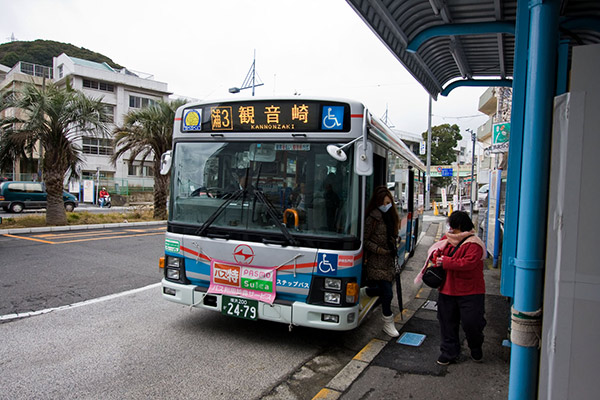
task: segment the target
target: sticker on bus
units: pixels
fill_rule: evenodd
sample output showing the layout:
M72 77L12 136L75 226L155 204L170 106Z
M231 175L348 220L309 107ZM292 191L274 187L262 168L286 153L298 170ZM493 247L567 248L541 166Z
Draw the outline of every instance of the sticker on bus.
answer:
M211 260L211 279L208 293L224 294L257 300L272 304L275 298L276 292L275 287L276 267L252 267L245 265L236 265L213 259Z
M344 106L323 106L323 110L322 127L323 130L342 130L343 126L344 118Z
M337 275L338 265L338 254L332 253L318 253L317 262L317 267L318 273L326 275Z
M170 239L166 239L165 242L165 250L169 252L180 253L180 242L177 240Z
M182 121L182 125L183 123L182 129L184 132L193 131L201 131L202 121L202 109L189 109L184 111L184 115Z

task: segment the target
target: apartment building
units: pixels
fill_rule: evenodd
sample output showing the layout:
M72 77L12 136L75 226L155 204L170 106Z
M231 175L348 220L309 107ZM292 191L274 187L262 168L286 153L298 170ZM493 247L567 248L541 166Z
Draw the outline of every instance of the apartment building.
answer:
M166 83L155 81L151 75L132 71L125 68L117 70L104 63L99 63L68 56L64 53L53 59L54 82L60 86L70 82L73 88L81 91L89 97L100 98L108 107L109 113L113 121L112 128L123 125L124 117L129 111L147 106L158 100L167 101L170 94ZM82 179L95 178L99 171L100 182L113 181L118 185L153 187L153 160L130 159L127 154L114 165L109 162L113 153L111 138L84 137L81 144L85 162L82 168L81 175Z
M100 63L69 56L65 53L53 58L53 67L42 66L24 62L19 62L10 69L3 65L0 69L0 91L18 90L27 83L32 83L41 87L49 80L60 86L66 86L68 81L73 88L81 91L89 97L100 98L107 105L112 122L110 130L123 124L124 117L129 111L147 106L158 100L168 100L170 93L166 83L154 80L152 75L131 71L125 68L117 70L104 63ZM113 153L111 132L110 137L102 138L89 136L84 138L78 143L81 147L84 161L80 174L82 180L100 178L100 184L153 188L153 160L130 159L128 153L113 165L109 160ZM34 151L32 164L28 165L21 161L14 164L12 173L18 179L36 179L38 168L35 159L39 156ZM18 110L9 110L13 113L18 113Z

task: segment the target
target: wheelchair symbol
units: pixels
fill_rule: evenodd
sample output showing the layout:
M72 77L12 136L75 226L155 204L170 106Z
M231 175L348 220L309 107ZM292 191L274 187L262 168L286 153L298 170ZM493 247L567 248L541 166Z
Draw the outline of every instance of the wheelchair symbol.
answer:
M337 260L334 261L335 265L330 262L330 261L326 259L327 255L328 254L323 254L323 260L319 262L318 267L319 272L323 274L335 274L337 269Z
M323 119L323 126L328 129L336 129L342 126L342 125L338 120L336 115L332 113L332 107L328 107L327 110L327 114Z

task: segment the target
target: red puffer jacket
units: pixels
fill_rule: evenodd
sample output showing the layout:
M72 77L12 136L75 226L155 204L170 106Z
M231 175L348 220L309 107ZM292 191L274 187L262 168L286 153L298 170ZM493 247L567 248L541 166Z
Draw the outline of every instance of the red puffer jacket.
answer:
M455 296L460 296L485 293L485 284L483 272L483 249L479 244L467 241L461 245L458 249L452 256L448 256L455 247L449 244L442 250L443 260L443 267L446 272L446 278L443 286L439 289L440 293Z

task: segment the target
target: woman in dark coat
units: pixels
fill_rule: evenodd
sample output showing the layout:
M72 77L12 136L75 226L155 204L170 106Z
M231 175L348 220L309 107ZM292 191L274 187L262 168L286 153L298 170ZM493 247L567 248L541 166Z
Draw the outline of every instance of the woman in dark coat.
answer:
M397 242L400 219L396 208L393 203L393 195L384 185L376 188L366 210L364 245L365 258L367 262L365 269L366 274L367 286L361 289L361 295L371 297L380 295L384 324L383 331L394 338L400 335L395 327L391 306L393 296L392 285L395 275L397 251Z

